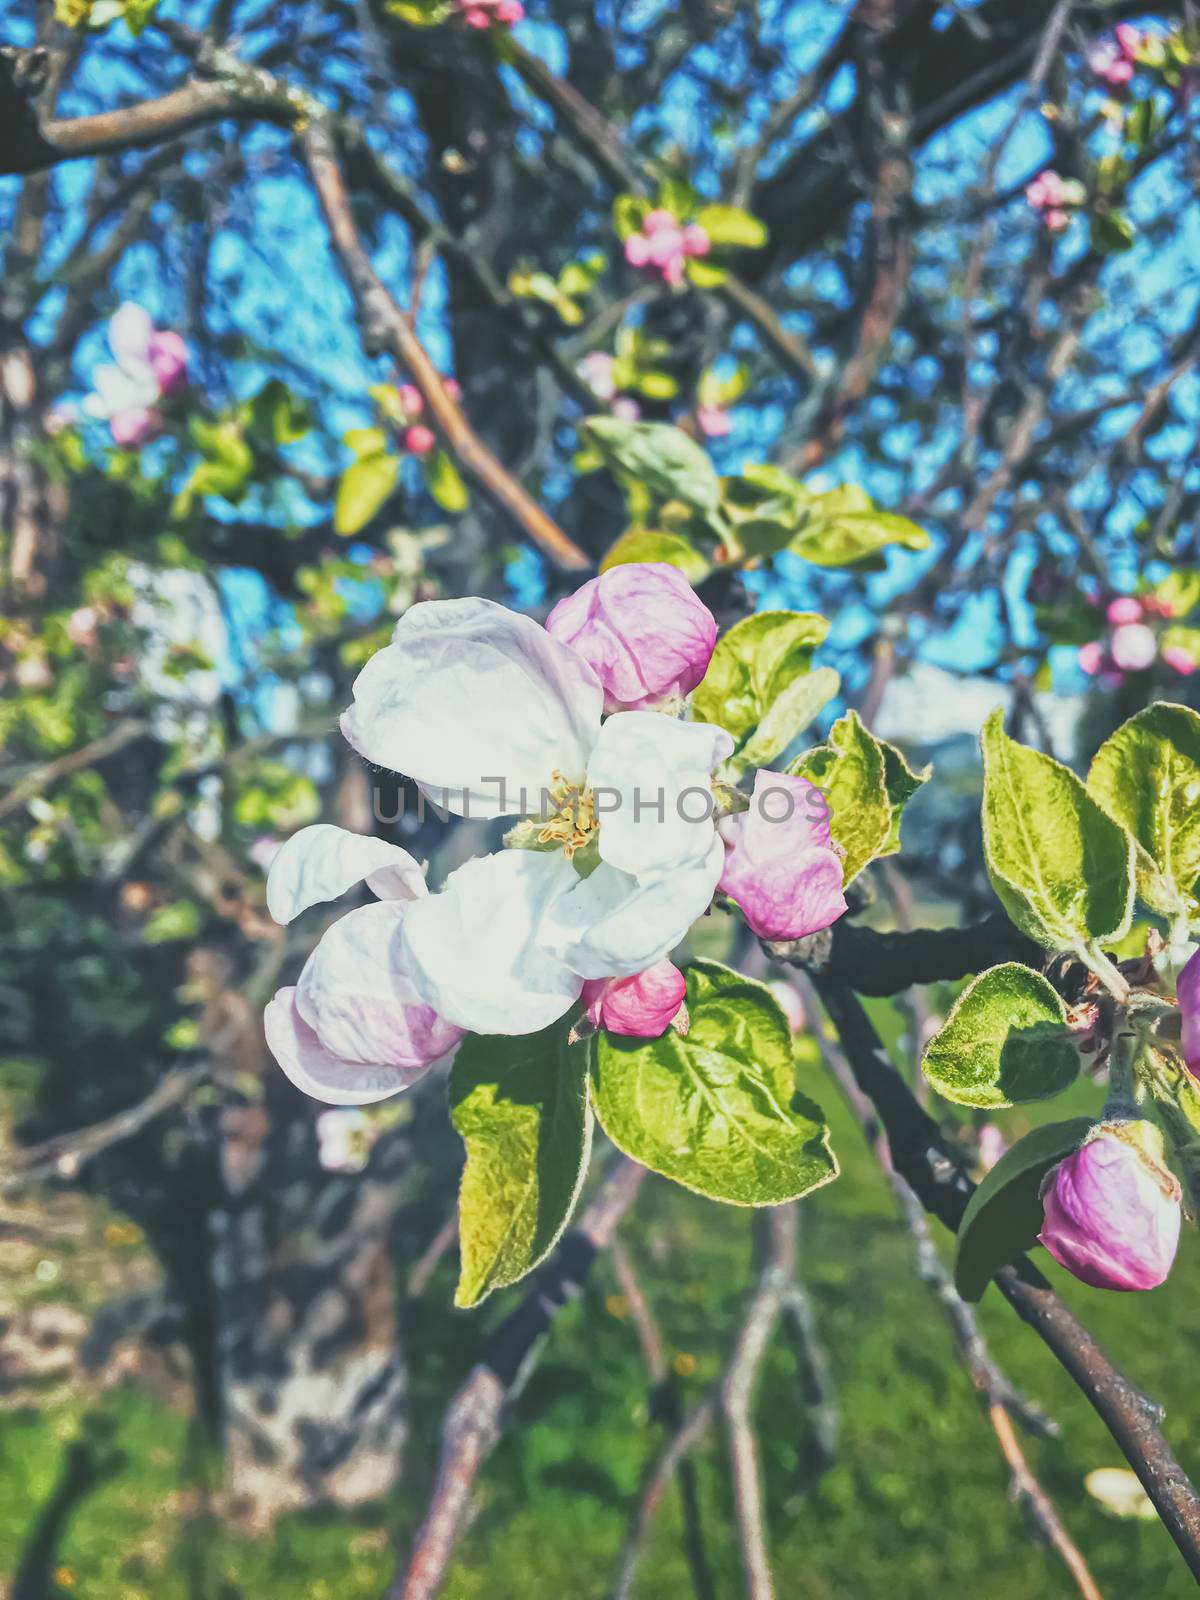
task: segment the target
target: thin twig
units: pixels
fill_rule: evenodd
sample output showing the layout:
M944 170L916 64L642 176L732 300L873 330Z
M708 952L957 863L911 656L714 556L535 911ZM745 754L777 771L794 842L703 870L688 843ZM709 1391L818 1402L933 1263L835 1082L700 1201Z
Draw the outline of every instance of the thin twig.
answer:
M451 1401L443 1419L439 1460L433 1494L406 1568L398 1571L386 1600L431 1600L440 1592L455 1549L467 1522L473 1489L480 1470L500 1437L502 1405L520 1382L542 1336L548 1331L558 1311L578 1294L597 1254L609 1247L622 1217L633 1203L646 1171L628 1158L621 1158L581 1217L578 1226L563 1238L548 1264L539 1272L525 1298L490 1337L483 1354Z

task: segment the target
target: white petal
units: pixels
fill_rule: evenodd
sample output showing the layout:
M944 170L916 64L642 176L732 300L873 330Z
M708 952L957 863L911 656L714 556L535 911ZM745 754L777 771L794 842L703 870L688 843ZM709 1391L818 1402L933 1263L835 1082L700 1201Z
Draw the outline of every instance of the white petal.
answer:
M392 642L369 660L354 683L354 705L342 715L345 738L371 763L411 776L432 800L458 813L484 817L539 811L541 794L557 768L575 781L582 780L599 725L604 693L587 663L528 618L483 598L417 603L399 620Z
M153 405L158 400L158 387L150 373L148 381L133 376L113 364L101 364L93 370L93 383L98 401L99 414L106 417L122 411L144 409Z
M408 851L381 839L357 835L330 824L316 824L300 830L279 849L272 860L267 881L267 908L275 921L285 925L312 905L335 899L362 880L382 899L414 899L428 892L420 865Z
M446 1019L479 1033L522 1034L537 1031L565 1013L581 991L583 979L565 966L552 941L541 943L541 930L551 917L555 902L582 881L561 853L510 850L468 862L450 875L443 890L409 907L402 938L406 965L420 994Z
M732 752L733 742L726 731L710 724L679 721L656 712L615 713L604 725L588 766L588 781L596 795L597 815L601 818L599 844L601 858L616 869L633 874L659 873L706 860L714 837L714 801L710 781L713 766Z
M296 1005L300 1016L316 1034L322 1046L341 1061L366 1067L376 1063L418 1075L458 1043L459 1031L439 1017L416 990L405 969L401 939L402 924L412 902L385 901L351 911L330 926L307 961L297 984Z
M265 1009L264 1024L268 1046L285 1075L304 1093L331 1105L359 1105L383 1100L410 1086L415 1079L414 1074L393 1067L377 1066L353 1066L331 1055L300 1016L295 1003L296 989L289 987L279 990Z
M110 320L108 330L109 344L119 366L133 375L149 368L149 353L154 330L151 317L144 308L133 302L124 302Z
M555 938L567 964L585 979L632 976L666 956L684 937L693 923L708 909L724 864L724 845L715 837L704 860L659 876L639 879L603 864L553 907L554 926L544 936Z

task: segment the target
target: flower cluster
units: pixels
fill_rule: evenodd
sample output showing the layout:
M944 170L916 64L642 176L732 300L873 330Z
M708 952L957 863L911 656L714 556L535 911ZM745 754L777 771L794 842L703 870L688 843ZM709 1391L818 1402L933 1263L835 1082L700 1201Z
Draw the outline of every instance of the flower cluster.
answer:
M433 430L420 421L425 409L424 397L419 389L411 383L403 383L391 391L391 402L387 408L389 417L399 427L404 449L413 456L423 457L432 453L438 444ZM461 397L460 385L452 378L443 378L442 383L449 397L457 402Z
M612 414L624 421L638 421L641 415L641 408L636 399L618 392L615 376L616 358L607 352L597 350L588 353L578 364L577 371L599 400L608 404Z
M1060 232L1068 226L1070 210L1082 206L1086 200L1086 190L1078 181L1065 179L1053 169L1045 169L1026 187L1025 194L1028 203L1040 216L1045 227L1052 232Z
M187 351L180 334L167 330L156 330L148 313L139 305L127 301L111 318L108 331L109 342L115 362L98 366L93 373L94 392L84 403L88 414L107 421L115 444L124 448L134 448L151 438L161 426L160 403L187 383Z
M268 909L280 923L365 881L380 899L335 921L309 958L295 986L280 990L266 1012L267 1039L282 1067L304 1091L333 1103L362 1104L403 1090L457 1043L465 1031L512 1035L542 1030L581 1002L590 1026L646 1038L684 1025L682 976L666 958L720 890L739 905L750 927L763 938L792 939L826 927L845 911L840 857L832 844L825 798L804 779L760 772L744 809L721 815L712 774L734 747L723 728L686 718L686 698L704 676L718 634L713 617L673 566L650 563L613 567L555 606L545 626L488 600L428 601L401 617L391 643L366 662L340 726L349 742L369 763L408 775L437 808L461 816L518 818L502 851L465 862L432 894L416 861L400 847L323 824L306 828L286 843L270 865Z
M1121 595L1110 600L1105 607L1105 618L1109 629L1106 640L1088 641L1078 649L1078 665L1089 676L1097 676L1106 687L1118 687L1126 674L1149 669L1160 655L1165 664L1184 676L1191 675L1197 666L1190 653L1177 645L1164 643L1161 650L1158 636L1150 625L1150 620L1171 617L1172 610L1154 597Z
M1124 89L1133 78L1144 39L1143 31L1130 24L1119 24L1115 30L1113 38L1104 40L1097 44L1088 55L1087 64L1094 76L1110 90Z
M521 0L455 0L455 10L468 27L481 30L489 28L495 23L510 27L523 20L525 13Z
M642 222L641 230L625 239L624 249L627 262L636 268L651 267L660 272L665 282L676 288L684 282L686 258L707 256L711 247L709 236L705 229L697 223L683 224L669 211L660 207L647 213Z

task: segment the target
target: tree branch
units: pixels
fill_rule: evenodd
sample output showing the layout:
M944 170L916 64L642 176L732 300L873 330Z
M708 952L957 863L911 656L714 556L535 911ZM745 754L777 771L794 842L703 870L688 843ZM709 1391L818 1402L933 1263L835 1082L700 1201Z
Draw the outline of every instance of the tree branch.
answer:
M800 940L766 946L773 958L806 971L823 985L842 985L860 994L875 997L892 996L912 986L961 979L1004 961L1019 961L1041 970L1045 955L1035 943L1022 935L1002 912L995 912L977 923L960 928L883 932L843 920L829 928Z
M480 1359L450 1403L443 1420L440 1455L433 1495L406 1569L398 1573L385 1600L432 1600L441 1590L455 1547L466 1525L473 1487L481 1469L500 1436L502 1407L535 1357L535 1347L561 1308L577 1296L598 1253L610 1245L622 1217L634 1201L647 1170L623 1156L611 1172L573 1230L564 1237L522 1301L492 1335Z

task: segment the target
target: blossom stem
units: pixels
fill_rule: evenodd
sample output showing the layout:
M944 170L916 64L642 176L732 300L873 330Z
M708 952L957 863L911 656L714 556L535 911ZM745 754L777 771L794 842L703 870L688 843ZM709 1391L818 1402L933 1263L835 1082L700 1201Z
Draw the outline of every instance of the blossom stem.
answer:
M1128 1005L1132 993L1131 987L1116 965L1099 947L1095 940L1078 945L1075 952L1097 979L1103 988L1122 1006Z

